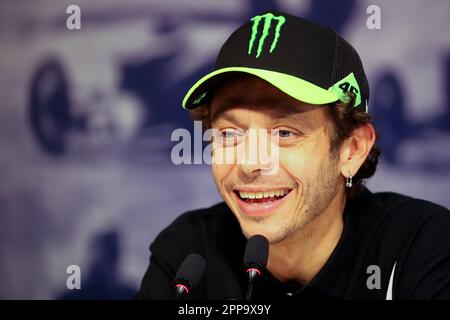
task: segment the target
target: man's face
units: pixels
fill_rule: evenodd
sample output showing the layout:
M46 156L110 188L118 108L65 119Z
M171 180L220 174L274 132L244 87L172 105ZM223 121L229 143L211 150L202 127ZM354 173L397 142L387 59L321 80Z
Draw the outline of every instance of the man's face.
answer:
M245 236L249 237L256 234L263 234L273 244L294 236L307 236L307 226L325 211L333 198L338 196L337 184L339 180L338 158L337 153L330 153L330 137L333 131L331 123L324 110L325 106L310 105L297 101L261 79L251 76L244 76L229 81L217 90L211 102L212 127L222 137L214 143L213 160L217 155L219 150L226 153L232 151L235 156L244 152L244 161L228 161L223 164L212 164L212 172L217 186L224 200L231 209L238 220ZM258 140L262 132L267 132L268 137L277 140L278 152L277 157L270 162L248 161L250 152L258 152L259 146L254 145L248 135L249 130L258 133ZM276 160L278 168L273 175L268 173Z

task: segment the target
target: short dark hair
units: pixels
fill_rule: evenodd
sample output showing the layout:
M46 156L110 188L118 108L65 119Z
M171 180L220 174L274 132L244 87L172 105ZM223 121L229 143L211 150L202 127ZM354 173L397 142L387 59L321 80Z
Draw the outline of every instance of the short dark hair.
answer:
M326 114L331 121L333 126L334 132L331 138L330 151L333 155L339 150L345 140L351 136L352 132L356 129L372 122L372 118L370 114L361 112L362 111L354 107L354 96L349 95L350 101L346 103L339 101L329 104L326 109ZM382 152L375 141L367 157L358 171L352 179L352 188L346 188L347 199L354 198L363 191L365 179L369 178L374 175L381 153ZM211 115L209 102L189 111L193 119L202 122L204 131L211 128ZM376 131L376 139L379 135Z

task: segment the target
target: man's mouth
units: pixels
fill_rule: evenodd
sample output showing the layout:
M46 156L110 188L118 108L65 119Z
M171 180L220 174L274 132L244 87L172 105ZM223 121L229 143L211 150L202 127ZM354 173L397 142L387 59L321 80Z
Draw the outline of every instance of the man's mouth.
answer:
M248 204L270 204L274 202L278 201L285 197L292 189L276 189L268 191L252 192L234 190L234 192L239 198L241 200Z

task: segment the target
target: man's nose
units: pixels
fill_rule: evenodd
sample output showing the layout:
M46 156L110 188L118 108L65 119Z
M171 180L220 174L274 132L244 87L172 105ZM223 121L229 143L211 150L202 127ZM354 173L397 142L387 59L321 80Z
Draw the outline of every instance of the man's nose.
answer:
M244 147L245 150L241 150L241 158L239 162L239 166L243 173L248 176L252 176L263 175L269 172L273 169L273 160L271 156L271 152L273 148L270 145L270 137L267 136L267 133L262 132L256 133L251 131L246 135Z

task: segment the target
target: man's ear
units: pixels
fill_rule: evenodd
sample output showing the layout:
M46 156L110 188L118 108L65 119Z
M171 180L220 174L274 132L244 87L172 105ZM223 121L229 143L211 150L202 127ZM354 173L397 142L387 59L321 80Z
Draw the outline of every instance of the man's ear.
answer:
M366 124L352 131L351 136L344 141L341 147L340 152L340 167L341 173L344 177L355 176L357 172L364 162L368 155L371 149L375 142L376 136L374 128L371 124Z

